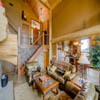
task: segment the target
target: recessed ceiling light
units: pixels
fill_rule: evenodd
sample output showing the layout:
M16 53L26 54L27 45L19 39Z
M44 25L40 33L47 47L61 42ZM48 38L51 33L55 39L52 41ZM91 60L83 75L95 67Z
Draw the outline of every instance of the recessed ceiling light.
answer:
M10 6L14 6L14 4L13 3L9 3Z

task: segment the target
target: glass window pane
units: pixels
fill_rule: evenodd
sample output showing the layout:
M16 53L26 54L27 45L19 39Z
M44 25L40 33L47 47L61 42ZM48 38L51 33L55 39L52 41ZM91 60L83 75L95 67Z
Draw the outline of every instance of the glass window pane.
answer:
M89 39L83 39L85 40L81 40L81 45L82 43L81 48L81 52L86 52L84 53L89 52Z

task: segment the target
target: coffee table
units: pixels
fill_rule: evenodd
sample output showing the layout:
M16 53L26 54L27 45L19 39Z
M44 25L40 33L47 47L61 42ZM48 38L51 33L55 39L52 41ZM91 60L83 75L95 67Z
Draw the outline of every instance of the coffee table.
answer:
M81 82L81 78L77 76L78 77L76 77L72 80L71 81L72 83L76 85L80 88L82 88L82 85L85 84Z
M43 75L43 78L45 76L49 78L48 81L44 82L40 81L40 77L42 76L37 77L35 80L35 84L39 87L43 94L43 100L46 100L46 96L48 92L54 90L52 89L56 88L56 93L58 93L58 90L59 82L58 82L47 75Z

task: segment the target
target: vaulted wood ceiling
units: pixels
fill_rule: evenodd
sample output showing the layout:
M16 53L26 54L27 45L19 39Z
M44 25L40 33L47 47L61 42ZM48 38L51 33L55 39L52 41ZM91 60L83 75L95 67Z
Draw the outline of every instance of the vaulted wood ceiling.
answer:
M62 1L63 0L24 0L24 1L28 2L28 3L34 12L40 20L40 21L44 21L48 20L49 16L49 12L48 14L49 9L52 9Z
M40 2L38 1L40 0L27 0L28 3L33 11L40 20L40 21L44 21L48 19L48 8L47 8Z
M56 7L54 6L56 6L63 0L38 0L41 2L49 8L52 9Z

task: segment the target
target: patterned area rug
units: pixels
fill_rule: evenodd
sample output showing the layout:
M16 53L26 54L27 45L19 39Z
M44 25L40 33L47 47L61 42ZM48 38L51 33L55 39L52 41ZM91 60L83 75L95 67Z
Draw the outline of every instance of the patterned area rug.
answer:
M15 87L15 100L43 100L43 97L42 93L38 93L40 92L36 90L38 89L32 89L31 85L30 88L27 83L25 83L19 86ZM54 95L54 94L50 92L51 93L48 93L47 97L48 99L46 100L72 100L64 91L60 91L60 89L57 95Z

